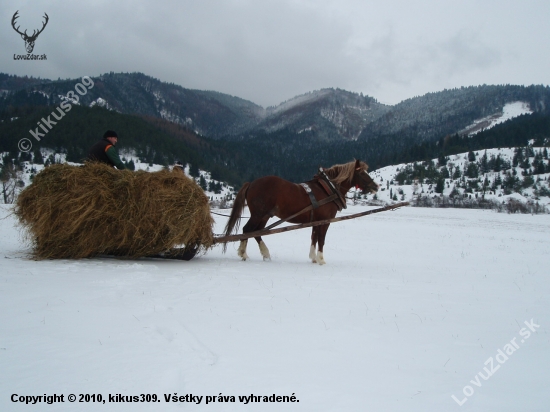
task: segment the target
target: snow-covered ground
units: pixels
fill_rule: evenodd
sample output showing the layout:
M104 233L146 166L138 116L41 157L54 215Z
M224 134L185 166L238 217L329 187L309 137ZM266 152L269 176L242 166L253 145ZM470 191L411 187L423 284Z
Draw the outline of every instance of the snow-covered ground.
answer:
M188 262L147 259L132 260L105 258L36 261L31 259L6 205L0 205L0 411L264 411L484 411L547 411L550 403L550 296L550 215L514 215L478 210L406 208L330 225L324 254L328 265L320 266L308 262L310 230L294 231L264 238L272 254L272 262L263 262L254 241L249 244L250 261L242 262L236 257L236 244L230 244L225 256L218 247ZM251 395L296 397L299 402L243 404L238 397ZM109 403L109 394L127 396L155 395L160 403ZM27 405L11 401L42 395L63 395L65 403ZM200 405L164 401L173 394L202 396ZM101 395L106 404L78 403L81 394ZM220 233L226 218L217 216L216 232ZM365 209L351 206L344 212L355 213ZM70 394L78 396L75 404L67 402Z

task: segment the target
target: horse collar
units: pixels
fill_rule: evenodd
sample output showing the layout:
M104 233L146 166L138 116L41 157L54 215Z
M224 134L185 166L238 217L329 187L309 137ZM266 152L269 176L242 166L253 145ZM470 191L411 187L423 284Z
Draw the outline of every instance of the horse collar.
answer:
M329 196L335 194L339 197L334 200L340 212L343 209L347 208L346 200L344 198L342 194L338 189L334 183L326 174L323 168L319 166L319 174L315 176L320 185L325 191Z

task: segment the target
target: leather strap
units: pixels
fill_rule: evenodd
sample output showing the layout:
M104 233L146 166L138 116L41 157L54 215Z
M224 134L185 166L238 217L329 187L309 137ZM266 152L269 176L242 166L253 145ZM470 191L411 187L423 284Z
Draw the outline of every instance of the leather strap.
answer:
M319 206L319 204L313 193L311 189L307 183L300 183L300 184L304 189L308 195L311 201L313 208L313 209L317 209Z
M347 208L346 200L345 199L335 185L326 174L323 168L319 166L319 174L316 176L320 184L327 193L328 194L337 196L337 199L335 199L335 203L340 211Z
M328 185L324 179L320 178L319 177L318 181L321 186L325 191L328 195L330 195L334 193L330 187Z

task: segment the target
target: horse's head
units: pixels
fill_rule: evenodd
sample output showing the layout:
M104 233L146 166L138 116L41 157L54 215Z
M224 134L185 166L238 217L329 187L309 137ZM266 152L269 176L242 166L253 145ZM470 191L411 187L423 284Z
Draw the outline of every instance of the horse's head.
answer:
M365 193L376 193L380 186L371 178L367 172L368 168L367 164L356 159L355 166L355 170L352 181L352 185L360 189Z

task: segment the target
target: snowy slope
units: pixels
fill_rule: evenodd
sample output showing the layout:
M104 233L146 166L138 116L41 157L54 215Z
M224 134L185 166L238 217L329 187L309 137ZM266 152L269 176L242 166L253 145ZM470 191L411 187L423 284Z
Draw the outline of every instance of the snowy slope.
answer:
M481 131L486 130L506 121L521 115L534 113L529 107L529 103L519 101L517 102L507 103L503 108L502 113L497 113L493 115L477 120L458 133L462 135L465 134L472 136Z
M242 262L236 257L236 244L231 244L225 256L218 247L189 262L100 258L78 260L34 261L23 243L6 206L0 206L0 229L0 411L156 411L197 410L222 411L436 411L547 411L550 361L549 309L550 215L513 215L476 210L406 208L331 225L325 249L326 266L313 265L307 260L310 233L307 229L264 238L274 259L263 263L256 245L249 245L250 261ZM13 394L19 396L64 394L65 403L26 405L10 401ZM238 395L296 396L300 402L240 404ZM108 395L156 394L160 403L109 403ZM68 394L101 394L106 404L69 404ZM165 402L164 395L202 395L201 405ZM498 350L510 350L512 340L518 347L504 359ZM484 368L490 368L492 358L494 374L483 380ZM219 403L218 395L235 397L235 402ZM216 232L221 231L226 218L218 217ZM365 209L352 206L344 212L355 213ZM534 330L526 339L526 320ZM217 398L206 406L206 396Z
M502 181L510 171L514 168L518 179L523 179L523 170L520 166L507 170L501 170L500 172L490 171L483 173L477 178L464 177L464 171L468 165L468 152L449 156L446 167L454 171L458 169L463 175L459 178L446 178L443 195L448 196L455 188L462 196L479 197L483 196L489 200L497 200L505 203L510 197L523 202L531 201L538 202L543 205L550 205L550 196L536 196L533 187L526 188L519 193L506 194L502 187L498 187L494 190L491 188L498 176ZM426 196L441 196L435 193L434 182L429 183L405 184L399 185L395 179L399 172L404 170L408 167L412 167L415 163L408 163L389 166L370 172L371 177L382 186L376 197L383 202L390 203L393 195L397 194L397 200L411 200L419 195ZM512 164L515 148L500 148L475 151L477 162L486 154L488 159L499 157L504 161ZM550 173L531 175L536 182L540 178L539 187L550 188ZM476 181L480 182L479 190L466 191L463 186L470 181ZM488 188L483 194L481 184L487 178ZM534 153L542 153L543 148L533 148ZM438 159L432 159L432 163L440 170L438 166ZM549 162L546 158L545 165Z
M289 110L297 106L303 105L322 98L327 95L332 93L331 89L321 89L323 90L318 90L298 96L284 102L277 106L267 108L267 115L275 115Z

